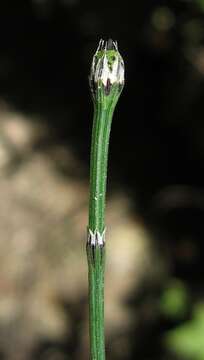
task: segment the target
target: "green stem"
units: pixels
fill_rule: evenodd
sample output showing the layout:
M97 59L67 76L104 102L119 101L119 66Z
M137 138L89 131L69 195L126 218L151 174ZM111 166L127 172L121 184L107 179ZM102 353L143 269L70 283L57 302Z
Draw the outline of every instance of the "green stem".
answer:
M107 109L102 107L100 103L95 107L92 134L91 156L90 165L90 189L89 212L89 228L94 232L96 229L101 235L104 230L105 224L104 216L105 210L106 183L107 175L108 149L110 132L112 119L112 113L111 108Z
M105 247L97 247L93 250L87 243L87 251L89 271L89 322L90 338L91 360L105 360L105 352L104 329L104 279L105 257Z
M113 111L113 105L106 108L99 101L94 110L94 116L92 134L91 156L90 165L90 189L89 212L89 240L87 243L87 252L89 272L89 307L90 337L91 360L105 360L104 330L104 281L105 259L105 242L104 238L105 232L105 223L104 219L105 207L106 185L107 173L108 151L109 140Z
M90 187L89 210L89 220L88 229L87 250L89 281L89 325L91 356L91 360L105 360L104 321L104 282L105 260L105 205L109 140L113 113L116 105L124 85L124 63L122 58L118 51L117 43L110 39L105 42L101 40L92 62L91 73L89 78L94 105L94 114L92 134L91 154L90 165Z

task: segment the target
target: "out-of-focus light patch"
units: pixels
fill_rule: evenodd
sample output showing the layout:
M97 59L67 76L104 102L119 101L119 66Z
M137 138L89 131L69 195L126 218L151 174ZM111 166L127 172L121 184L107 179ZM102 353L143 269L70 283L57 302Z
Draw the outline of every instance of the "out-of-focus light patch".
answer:
M20 113L18 113L9 109L5 109L0 107L0 118L1 116L0 131L1 134L0 139L0 148L2 141L8 150L9 147L13 147L17 151L26 151L36 139L38 137L45 132L45 128L41 125L39 121L35 121L35 119L31 117L29 118Z
M191 3L194 5L200 6L199 7L203 12L204 10L204 0L180 0L181 2L186 3Z
M192 318L188 321L167 332L167 333L164 339L165 344L168 349L176 354L179 357L177 358L184 357L188 359L204 360L204 344L203 340L204 326L204 302L195 304Z
M161 189L154 197L152 201L153 207L159 212L163 213L178 208L187 208L194 207L198 208L202 210L204 209L204 196L203 192L199 191L193 187L185 185L173 185L171 186L167 186Z
M197 3L201 10L204 11L204 0L196 0Z
M13 114L13 116L2 122L2 128L4 132L5 135L9 138L13 145L20 147L26 146L30 141L31 139L33 130L30 125L28 121L27 122L22 118L24 117L16 114Z
M202 47L198 49L193 49L186 54L187 59L188 59L199 72L203 77L204 75L204 47Z
M4 143L2 139L0 139L0 170L5 167L8 164L9 160L9 155L7 151Z
M191 19L191 20L185 23L183 27L182 32L184 37L188 42L192 46L196 46L199 44L200 44L204 37L204 32L203 21L198 19Z
M178 279L172 279L166 288L163 292L160 301L160 307L161 313L165 316L170 318L175 319L183 318L187 312L189 304L189 300L188 293L187 289L184 283Z
M19 312L19 306L16 305L16 302L15 297L12 296L12 294L6 295L8 296L3 296L3 294L1 294L0 301L0 322L1 326L8 322L9 322L15 317L17 312Z
M107 259L106 284L105 296L109 299L106 304L106 317L108 332L113 333L122 327L123 331L132 326L133 322L137 322L137 318L133 317L129 308L124 305L129 296L133 293L133 289L139 289L143 280L150 277L157 278L157 272L162 272L162 265L158 259L157 255L151 251L151 243L152 241L150 233L146 230L143 223L138 218L137 220L131 216L131 201L122 194L117 194L107 205L107 223L106 242L108 258ZM152 270L151 264L154 264L154 270Z
M174 26L175 22L175 16L173 12L167 7L160 7L155 9L152 15L151 21L153 26L158 30L161 31L168 31Z

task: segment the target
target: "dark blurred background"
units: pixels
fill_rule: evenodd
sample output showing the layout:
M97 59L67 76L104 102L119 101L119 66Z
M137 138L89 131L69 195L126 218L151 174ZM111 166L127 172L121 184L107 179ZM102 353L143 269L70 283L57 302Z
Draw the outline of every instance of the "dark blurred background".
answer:
M204 291L203 282L204 242L204 0L140 1L135 2L62 0L20 0L0 2L0 252L0 359L17 360L45 359L49 360L88 359L88 310L85 241L87 213L89 158L92 117L92 105L87 79L92 58L100 38L116 38L126 66L126 84L114 116L110 146L107 213L106 330L107 358L111 360L129 359L154 360L204 360Z

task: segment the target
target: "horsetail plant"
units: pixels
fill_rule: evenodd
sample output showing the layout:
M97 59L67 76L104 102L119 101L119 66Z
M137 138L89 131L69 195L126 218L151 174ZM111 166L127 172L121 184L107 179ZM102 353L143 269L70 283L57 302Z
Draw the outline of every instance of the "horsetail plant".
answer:
M110 39L106 41L101 40L97 50L93 58L89 80L94 106L90 165L90 186L89 209L89 218L87 242L87 251L89 282L89 323L90 345L90 360L105 360L104 321L104 281L105 259L105 201L107 172L108 150L109 141L112 119L114 110L124 85L124 63L122 57L118 51L117 42Z

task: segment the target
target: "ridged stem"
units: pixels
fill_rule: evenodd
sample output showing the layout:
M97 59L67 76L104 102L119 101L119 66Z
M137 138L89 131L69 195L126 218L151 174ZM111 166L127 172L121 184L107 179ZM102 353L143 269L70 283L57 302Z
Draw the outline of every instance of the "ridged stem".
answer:
M101 235L103 231L105 226L105 222L104 218L105 214L105 205L106 187L107 171L108 151L110 132L113 112L111 108L105 109L99 103L94 110L94 116L92 134L91 154L90 165L90 188L89 211L89 228L94 232L96 229Z
M105 259L105 246L96 246L94 250L91 245L87 244L87 252L89 272L89 322L90 344L90 360L105 360L105 351L104 328L104 281Z
M107 172L108 152L110 132L113 113L113 103L110 103L108 107L104 107L100 101L95 105L93 122L90 167L90 188L89 211L89 224L88 228L90 239L87 243L87 250L89 277L89 316L90 338L91 360L105 360L104 324L104 282L105 260L105 222L104 218L105 214L105 206L106 188Z
M104 320L104 282L105 260L105 205L109 140L113 113L124 84L124 63L122 58L118 51L117 43L110 39L106 42L101 40L98 48L93 58L90 77L89 79L91 88L94 105L94 115L92 133L90 168L90 186L89 209L88 234L87 243L87 252L89 279L89 320L90 348L91 360L105 360Z

